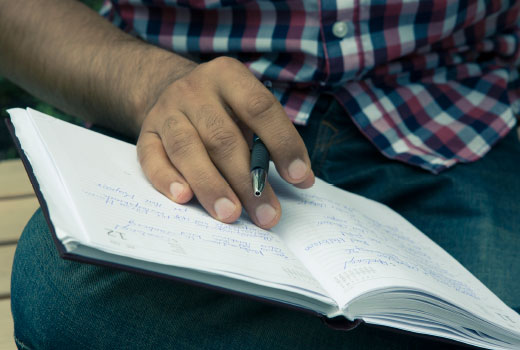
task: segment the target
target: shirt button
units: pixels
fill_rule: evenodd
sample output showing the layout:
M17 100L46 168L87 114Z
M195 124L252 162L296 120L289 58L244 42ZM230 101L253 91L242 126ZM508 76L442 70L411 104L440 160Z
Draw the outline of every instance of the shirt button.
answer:
M335 22L332 28L332 31L334 35L338 38L344 38L348 33L348 26L346 22Z

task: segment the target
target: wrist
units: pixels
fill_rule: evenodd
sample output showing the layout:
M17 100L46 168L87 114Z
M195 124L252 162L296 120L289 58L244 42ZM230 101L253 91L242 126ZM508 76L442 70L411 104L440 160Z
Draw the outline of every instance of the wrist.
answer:
M138 135L143 121L150 110L167 87L190 72L198 66L198 64L177 54L155 47L149 48L154 51L153 53L149 52L144 56L146 62L138 77L131 96L129 96L131 109L128 113L131 125L131 133L136 136Z

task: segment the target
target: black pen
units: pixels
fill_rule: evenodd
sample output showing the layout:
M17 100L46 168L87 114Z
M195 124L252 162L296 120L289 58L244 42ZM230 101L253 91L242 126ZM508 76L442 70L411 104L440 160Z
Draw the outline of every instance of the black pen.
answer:
M254 135L252 148L251 155L251 175L253 187L254 195L257 197L261 196L264 189L269 167L269 153L266 147L257 135Z
M259 137L255 134L253 137L253 143L251 153L251 166L250 168L254 195L257 197L261 196L264 189L269 167L269 153L266 147ZM272 86L271 81L265 81L264 84L269 91L272 92Z

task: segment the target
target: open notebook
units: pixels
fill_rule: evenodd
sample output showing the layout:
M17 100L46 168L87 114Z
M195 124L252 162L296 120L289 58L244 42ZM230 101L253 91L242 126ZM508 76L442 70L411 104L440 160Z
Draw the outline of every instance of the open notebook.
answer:
M300 190L285 183L272 168L269 180L279 197L284 213L280 223L270 231L259 229L244 215L235 224L224 224L212 219L198 204L177 205L155 190L142 174L136 155L135 146L61 121L33 110L10 109L13 133L42 204L62 257L179 279L294 307L329 318L343 317L353 325L361 321L444 338L492 349L520 349L520 316L508 307L452 257L398 214L381 204L336 188L318 179L312 189Z

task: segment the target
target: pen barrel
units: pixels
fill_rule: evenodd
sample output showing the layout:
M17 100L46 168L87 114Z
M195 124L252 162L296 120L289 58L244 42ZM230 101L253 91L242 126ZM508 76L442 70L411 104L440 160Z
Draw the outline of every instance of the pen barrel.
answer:
M258 168L264 169L267 173L269 166L269 153L266 147L262 141L257 137L255 137L253 143L251 154L251 166L250 170L252 171Z

